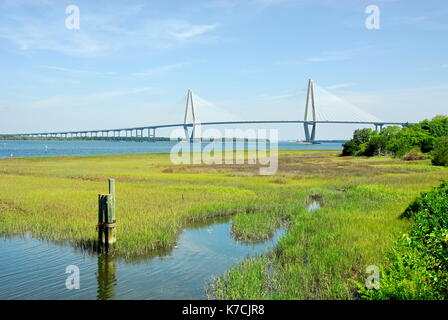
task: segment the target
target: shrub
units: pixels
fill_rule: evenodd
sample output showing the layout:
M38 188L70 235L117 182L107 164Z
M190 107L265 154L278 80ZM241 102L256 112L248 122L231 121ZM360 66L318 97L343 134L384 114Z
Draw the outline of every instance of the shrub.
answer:
M358 129L354 131L353 140L353 141L356 145L360 145L369 141L373 133L372 129L368 128L363 128L365 129Z
M373 135L367 144L365 150L363 151L363 155L366 156L371 156L384 155L386 151L387 139L387 137L379 135Z
M404 127L395 137L392 146L392 152L397 156L401 157L409 151L416 148L420 149L424 153L432 150L434 143L434 137L430 136L430 134L416 125Z
M414 160L422 160L426 159L425 155L424 155L419 151L414 149L409 151L405 154L404 153L403 160L411 161Z
M342 156L351 156L355 155L358 150L358 146L352 141L354 140L350 140L343 144L343 147Z
M362 155L363 151L362 145L368 143L373 133L372 129L366 128L364 129L359 129L355 130L353 136L352 140L348 141L343 146L342 156L349 156Z
M436 145L432 153L433 158L431 162L435 165L442 166L448 166L448 137L442 137L437 140Z
M443 115L440 115L436 116L431 120L426 119L420 122L420 124L421 128L429 132L432 136L437 137L447 136L448 134L448 116Z

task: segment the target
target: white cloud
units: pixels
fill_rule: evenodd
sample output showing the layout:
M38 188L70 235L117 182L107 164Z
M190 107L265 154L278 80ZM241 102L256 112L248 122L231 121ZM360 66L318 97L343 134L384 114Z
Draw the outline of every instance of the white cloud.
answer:
M397 25L398 26L414 27L420 29L435 31L436 30L445 30L448 28L448 24L445 21L443 13L439 12L433 12L429 15L421 16L398 16L392 19L390 23L391 26Z
M147 76L160 75L165 73L166 72L177 69L187 66L191 65L191 63L176 63L178 64L173 64L162 66L157 67L144 70L145 71L137 72L133 73L133 75L138 76Z
M205 7L217 8L221 9L230 10L243 6L247 5L252 8L258 8L265 9L275 5L288 4L295 4L300 3L295 0L248 0L244 1L238 0L215 0L206 2Z
M375 114L385 121L407 121L412 122L419 121L425 118L430 118L438 114L447 114L448 89L448 85L443 85L439 86L414 88L404 88L362 92L358 91L345 91L340 96L363 109Z
M72 31L65 28L63 23L57 23L58 19L45 21L23 16L21 17L12 17L8 21L4 20L0 23L0 37L8 40L18 46L21 51L29 51L38 50L53 51L72 56L97 56L113 50L112 44L104 39L92 36L89 32L80 30Z
M44 65L40 65L37 67L41 68L58 71L71 73L76 74L96 75L114 75L118 73L114 72L101 72L89 70L76 69L61 67Z
M148 19L141 14L142 6L135 6L131 8L115 8L113 13L108 12L96 13L89 11L81 11L81 24L79 30L67 30L64 23L64 15L61 19L60 13L50 8L45 14L39 15L23 14L19 16L4 12L0 24L0 37L9 41L16 45L21 52L43 51L41 50L57 52L68 56L95 57L107 56L125 49L136 51L172 48L195 41L207 39L206 35L215 30L220 24L194 24L182 19Z
M294 66L298 65L303 63L303 61L295 60L283 60L273 63L277 66L283 67Z
M326 62L331 61L348 60L352 58L353 56L353 51L348 50L350 51L331 51L325 52L318 56L307 58L306 61L311 62Z
M93 105L115 98L123 96L138 94L142 93L157 94L163 93L158 89L151 87L141 87L139 88L130 88L120 89L96 93L88 95L71 97L63 97L57 96L39 100L29 103L29 106L32 108L42 109L53 108L76 108L88 105Z
M278 66L284 67L300 65L309 62L313 63L328 62L335 61L348 60L352 59L366 52L369 47L365 47L363 48L356 48L344 50L339 50L325 51L318 55L311 57L306 58L302 60L302 59L289 59L282 60L275 62L275 65Z
M218 24L213 24L211 25L194 25L188 26L185 30L178 32L171 32L171 34L175 37L179 39L186 39L206 33L211 31L215 29L220 25Z

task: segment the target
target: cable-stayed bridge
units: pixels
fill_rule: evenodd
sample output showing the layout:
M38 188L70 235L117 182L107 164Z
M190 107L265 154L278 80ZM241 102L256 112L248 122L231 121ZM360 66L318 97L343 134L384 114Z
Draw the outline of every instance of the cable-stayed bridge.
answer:
M305 142L312 143L316 141L316 133L317 125L324 124L371 125L380 130L385 126L392 125L404 126L411 123L403 121L404 122L383 121L365 111L342 100L338 101L337 97L333 96L329 104L339 104L341 110L333 108L318 107L315 98L315 88L313 80L309 79L305 107L305 112L303 120L239 120L217 121L199 121L196 116L195 107L195 101L192 90L188 91L183 122L181 123L164 124L144 126L124 128L92 130L25 133L16 134L17 136L36 137L56 137L63 138L86 137L146 137L151 141L155 141L156 137L156 130L166 128L184 128L185 139L192 141L195 139L196 127L201 126L234 125L261 124L298 124L303 126L305 138ZM334 111L341 111L345 112L341 115L336 115ZM189 115L193 118L189 121Z

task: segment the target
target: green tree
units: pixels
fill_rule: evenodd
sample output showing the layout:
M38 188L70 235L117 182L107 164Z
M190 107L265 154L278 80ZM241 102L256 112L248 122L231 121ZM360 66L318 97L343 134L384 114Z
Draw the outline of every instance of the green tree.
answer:
M363 155L366 156L371 156L384 155L386 151L386 147L388 142L388 138L384 136L377 134L373 135L367 143L364 152L363 150Z
M359 129L354 131L353 138L344 144L342 155L363 156L390 155L401 157L407 155L414 159L416 155L423 158L425 157L419 153L427 153L432 152L439 138L448 136L448 116L443 115L439 115L430 120L426 119L417 124L407 124L402 127L394 126L386 127L379 133L370 129ZM433 152L433 157L437 163L444 163L446 150L442 139L437 151ZM410 154L411 149L413 153Z
M433 158L431 162L435 165L442 166L448 166L448 137L446 136L444 137L440 137L436 142L435 147L432 153Z
M390 152L400 157L407 153L409 151L413 149L420 149L423 153L427 153L433 149L435 138L430 135L428 131L424 130L418 125L413 125L409 126L406 126L397 134L389 139L389 142L387 148Z
M386 137L390 139L390 138L395 137L399 134L402 129L401 127L397 126L389 126L384 128L383 128L381 132L380 131L380 135Z
M353 139L352 139L355 144L359 146L360 145L364 143L368 142L373 134L373 130L369 128L365 128L363 129L359 129L355 130L353 135Z
M356 154L359 149L359 146L354 143L353 140L350 140L343 144L343 147L342 156L352 156Z
M427 131L430 135L434 137L438 137L447 136L448 134L448 116L443 115L439 115L437 116L436 116L431 120L426 119L420 122L420 126L422 129Z
M365 148L365 144L369 141L373 133L372 129L366 128L364 129L358 129L354 131L353 138L349 141L344 144L343 147L342 155L345 156L351 156L362 155L363 152Z

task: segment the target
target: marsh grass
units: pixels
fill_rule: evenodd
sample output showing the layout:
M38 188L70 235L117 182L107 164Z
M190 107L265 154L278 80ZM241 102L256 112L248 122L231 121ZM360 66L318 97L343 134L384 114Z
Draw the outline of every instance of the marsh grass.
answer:
M107 178L116 178L117 243L113 253L128 260L152 256L156 250L171 250L181 230L189 225L224 217L234 216L232 231L237 238L255 241L267 239L281 224L287 231L270 254L245 261L215 280L208 290L210 297L249 299L255 298L292 299L351 299L356 297L352 279L361 280L368 275L363 272L368 265L385 266L388 262L386 253L400 233L408 231L411 222L397 217L420 192L435 186L448 177L448 169L431 167L426 160L410 162L386 158L340 158L335 151L280 151L279 170L275 176L259 176L257 166L245 165L171 165L168 154L122 155L102 156L12 159L0 159L0 234L4 236L29 233L39 239L69 243L81 248L90 248L96 244L97 194L107 192ZM325 205L318 210L306 212L307 201L312 194L322 195Z
M233 219L231 232L235 239L240 241L252 243L263 242L273 237L276 231L280 228L282 224L287 225L287 221L290 216L285 213L280 213L270 211L272 212L261 212L246 214L238 213Z

